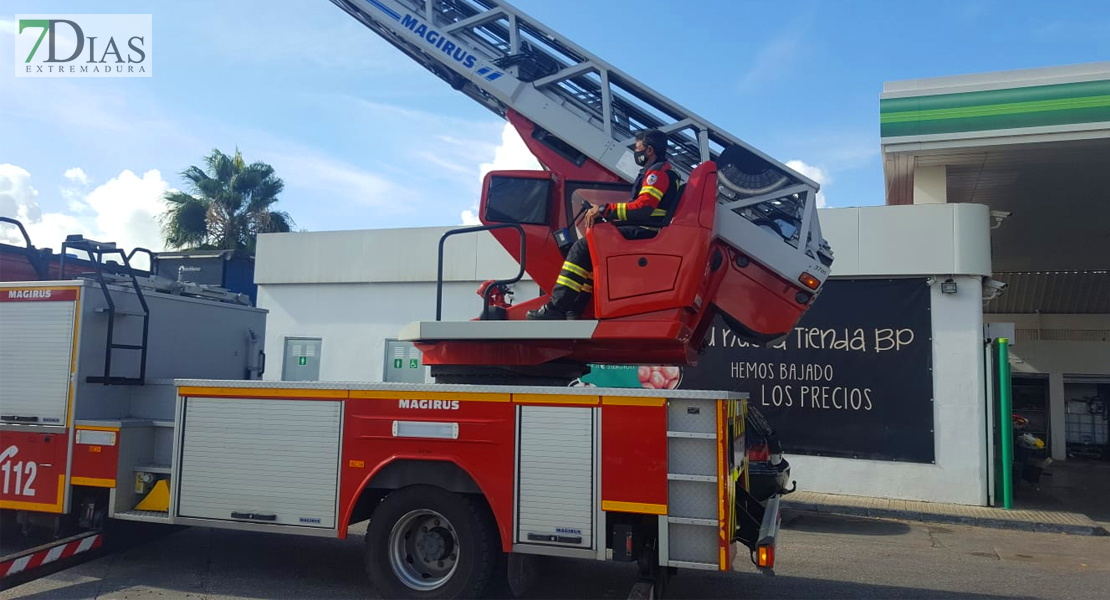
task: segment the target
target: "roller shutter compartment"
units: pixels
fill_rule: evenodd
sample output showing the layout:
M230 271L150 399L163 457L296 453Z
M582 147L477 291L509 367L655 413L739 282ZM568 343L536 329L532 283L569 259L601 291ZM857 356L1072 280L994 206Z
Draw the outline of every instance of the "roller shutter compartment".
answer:
M177 514L186 517L335 529L341 426L342 403L333 401L189 398L185 400L180 473L180 491Z

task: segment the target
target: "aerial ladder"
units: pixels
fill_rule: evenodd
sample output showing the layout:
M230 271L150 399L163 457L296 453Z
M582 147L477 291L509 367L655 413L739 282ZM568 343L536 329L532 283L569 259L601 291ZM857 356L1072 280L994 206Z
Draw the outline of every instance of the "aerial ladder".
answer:
M473 383L501 375L503 381L555 383L570 379L587 364L695 364L712 320L719 314L741 341L770 344L787 334L817 297L830 271L834 254L821 234L816 207L818 184L666 97L501 0L332 0L336 5L453 87L510 122L546 170L490 172L484 180L479 216L483 226L449 232L440 245L440 266L447 236L488 230L521 266L516 278L489 282L482 287L483 307L479 318L469 322L428 321L409 324L400 337L417 343L438 382ZM668 137L668 161L685 182L681 198L666 227L650 240L626 240L610 223L586 229L576 221L590 204L627 201L629 185L639 173L632 150L637 132L656 128ZM595 267L594 300L578 321L528 322L524 314L546 302L569 246L580 236L587 236ZM511 307L502 300L506 287L527 273L546 293Z

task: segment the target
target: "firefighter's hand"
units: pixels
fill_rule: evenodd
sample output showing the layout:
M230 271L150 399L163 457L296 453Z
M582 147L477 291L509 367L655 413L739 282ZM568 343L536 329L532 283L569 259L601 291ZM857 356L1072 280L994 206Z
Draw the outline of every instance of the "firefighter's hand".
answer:
M602 215L601 208L595 206L587 211L584 216L584 223L587 228L591 227L601 219Z

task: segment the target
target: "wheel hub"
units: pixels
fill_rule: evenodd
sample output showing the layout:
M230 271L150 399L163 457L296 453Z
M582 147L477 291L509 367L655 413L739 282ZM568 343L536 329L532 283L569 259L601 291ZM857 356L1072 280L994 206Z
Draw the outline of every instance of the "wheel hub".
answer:
M399 580L409 588L420 591L430 591L445 585L455 573L458 560L458 538L453 526L447 519L437 512L424 508L410 512L397 521L390 534L389 547L390 566Z

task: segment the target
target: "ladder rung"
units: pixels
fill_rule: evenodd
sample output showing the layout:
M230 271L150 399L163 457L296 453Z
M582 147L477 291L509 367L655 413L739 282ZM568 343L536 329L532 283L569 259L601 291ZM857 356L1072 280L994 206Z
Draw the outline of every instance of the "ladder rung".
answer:
M717 476L711 475L676 474L671 472L668 476L668 480L683 481L706 482L713 483L717 483Z
M683 432L679 431L668 431L667 436L671 438L703 439L706 440L716 440L716 434L712 433Z
M712 519L685 517L668 517L668 522L677 524L718 527L719 521Z
M144 346L140 345L124 344L113 344L110 346L114 349L137 350L143 350Z

